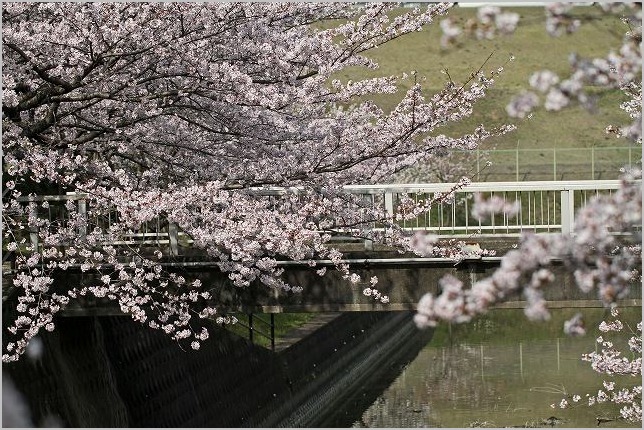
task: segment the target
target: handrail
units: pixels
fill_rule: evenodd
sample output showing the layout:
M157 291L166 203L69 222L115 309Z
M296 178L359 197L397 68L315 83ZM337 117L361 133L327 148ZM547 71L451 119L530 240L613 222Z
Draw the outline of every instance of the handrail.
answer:
M485 182L472 182L465 186L461 186L457 191L469 193L478 192L542 191L583 190L603 190L618 189L621 182L620 180L576 180L574 181L527 181ZM397 193L413 193L448 192L458 187L459 183L427 183L397 184L374 184L346 185L342 188L350 193L361 194L370 194L386 192ZM65 195L26 195L16 198L21 202L82 200L88 197L88 193L79 193L69 192ZM303 187L254 187L246 190L261 195L281 195L289 191L298 193Z
M464 185L454 183L384 184L346 185L343 189L352 194L367 196L373 205L393 218L398 203L404 198L426 199L422 194L440 194L454 192L454 199L434 202L426 212L416 218L396 221L403 230L414 231L423 230L445 238L476 234L481 236L498 235L516 236L526 231L573 234L575 210L582 206L592 194L620 189L621 180L578 180L571 181L495 182L477 182ZM152 231L146 226L115 244L154 244L168 246L173 255L179 255L179 236L182 234L171 220L162 220L162 226L158 221L152 221ZM471 208L472 204L470 197L474 193L489 193L519 204L518 214L514 218L501 214L482 221L474 218ZM63 201L78 200L78 213L84 215L88 213L87 203L89 196L85 193L71 193L64 195L36 196L22 196L17 199L22 202ZM267 187L245 190L250 193L267 196L281 195L288 192L299 194L302 188ZM372 232L382 231L385 226L372 221L365 223ZM39 239L36 231L29 231L31 244L38 245ZM371 242L365 238L365 248L370 250ZM79 236L87 233L79 230Z
M460 188L457 192L495 192L528 191L551 191L574 190L598 190L619 189L620 180L578 180L576 181L550 181L510 182L473 182ZM364 185L348 185L343 188L350 192L370 194L369 193L391 192L396 193L414 192L416 193L439 192L449 192L457 187L458 183L439 183L435 184L425 183L417 184L386 184Z

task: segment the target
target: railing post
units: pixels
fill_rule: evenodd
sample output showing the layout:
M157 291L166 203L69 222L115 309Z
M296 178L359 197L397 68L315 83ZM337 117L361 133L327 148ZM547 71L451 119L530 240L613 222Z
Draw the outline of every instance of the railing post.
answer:
M78 213L81 220L81 224L79 227L79 236L83 241L86 237L87 233L87 225L88 221L87 214L87 203L85 198L78 199Z
M393 193L387 191L384 195L385 210L387 215L392 218L394 213L393 204Z
M571 234L573 230L574 222L574 190L561 190L561 226L562 234Z
M365 237L364 244L365 251L373 251L373 240ZM370 204L373 209L373 205L374 207L373 195L367 195L362 198ZM372 232L372 231L371 227L367 227L366 230L366 236L368 237Z
M38 234L39 228L36 226L30 228L30 242L34 249L34 253L38 251L39 238ZM34 218L35 222L37 222L37 208L35 204L31 205L30 203L29 214L29 218Z
M171 222L168 225L168 231L170 246L171 253L176 256L178 255L178 228L176 224Z

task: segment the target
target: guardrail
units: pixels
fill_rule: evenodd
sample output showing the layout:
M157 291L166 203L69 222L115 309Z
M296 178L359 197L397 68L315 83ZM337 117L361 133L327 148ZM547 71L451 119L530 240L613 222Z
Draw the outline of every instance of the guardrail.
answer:
M526 230L551 233L558 232L568 234L573 231L575 211L587 203L592 196L602 193L611 193L619 188L620 180L591 181L593 180L580 181L489 182L472 183L454 191L448 202L435 202L426 213L412 220L403 220L398 223L403 229L428 231L443 237L468 236L473 234L490 235L519 235ZM412 198L415 202L431 199L438 193L444 194L451 193L457 184L446 183L444 184L399 184L377 185L354 185L345 187L349 192L371 196L374 205L382 202L386 211L391 217L402 198ZM519 210L514 218L502 213L491 217L487 220L477 220L472 214L473 195L480 192L484 197L499 196L511 203L519 201Z
M452 193L450 199L434 202L428 211L413 219L396 221L400 227L409 231L423 230L443 238L481 236L518 236L525 231L572 234L575 211L587 203L592 196L603 193L611 193L619 188L620 180L580 181L496 182L478 182L455 190L456 184L397 184L353 185L345 186L346 191L361 196L388 216L393 217L401 201L408 197L416 202L432 200L439 194L444 195ZM77 234L82 237L87 234L87 229L98 228L106 232L120 217L117 210L95 213L89 207L86 194L69 193L63 196L25 196L18 199L29 206L29 216L47 219L63 229L71 217L84 217L87 221L87 227L79 228ZM119 240L109 244L130 246L149 245L169 249L171 254L178 255L180 243L189 247L192 240L173 223L161 217L119 236ZM472 213L474 193L481 193L484 197L499 196L510 203L519 202L519 212L513 217L500 213L483 220L476 219ZM269 188L252 190L262 195L278 195L284 193L285 189ZM39 230L34 228L28 232L31 244L36 248L40 245ZM374 222L369 227L376 231L385 227Z
M58 228L67 228L71 219L79 217L85 220L82 226L75 229L75 233L81 238L86 237L88 231L98 227L102 232L108 232L111 226L117 223L121 217L116 209L104 212L94 213L89 207L87 194L82 193L69 192L65 195L53 195L21 196L18 201L28 206L28 216L36 218L45 219ZM152 221L143 223L139 228L130 230L120 235L118 240L110 240L108 244L118 246L129 246L150 245L169 248L171 254L178 255L179 241L188 237L185 233L181 232L176 224L159 217ZM30 243L35 249L41 246L38 227L28 229ZM58 245L65 246L64 242Z

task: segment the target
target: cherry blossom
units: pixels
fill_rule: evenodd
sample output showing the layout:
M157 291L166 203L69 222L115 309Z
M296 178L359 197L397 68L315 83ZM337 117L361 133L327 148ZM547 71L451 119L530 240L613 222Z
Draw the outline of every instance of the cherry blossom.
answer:
M439 320L468 321L510 295L520 292L526 300L525 315L534 320L548 319L549 315L543 291L554 278L549 269L552 259L560 259L573 274L579 289L588 293L595 291L599 299L617 316L616 304L628 295L632 284L641 281L641 246L642 200L641 169L624 169L620 191L610 196L594 196L576 215L573 235L525 235L517 248L503 256L500 268L490 277L476 282L467 290L459 280L447 276L442 282L443 290L437 298L427 293L419 302L415 322L419 328L435 326ZM592 107L592 100L583 89L588 86L621 89L630 99L619 106L634 120L631 125L606 127L608 132L641 144L641 3L600 5L601 12L623 14L627 30L619 52L610 52L605 58L585 59L573 53L570 57L572 76L563 79L549 70L537 71L528 80L533 89L546 95L544 107L548 110L560 110L576 102L586 107ZM631 375L638 379L632 385L617 389L615 381L606 381L595 395L586 395L589 405L608 402L620 405L621 418L640 423L642 418L641 353L641 321L628 342L629 351L623 353L610 341L601 337L596 340L602 352L592 352L582 357L599 373L610 375ZM575 31L583 23L570 13L572 5L557 3L546 6L547 21L546 30L554 36ZM539 103L539 96L533 92L523 91L505 109L511 117L526 117ZM570 335L585 335L586 329L581 313L564 323L564 332ZM617 319L599 324L602 332L623 332L627 327ZM583 398L579 395L573 395L557 404L562 408L571 407ZM481 208L508 211L503 202L483 202Z
M586 398L589 406L599 403L609 402L620 406L620 417L632 422L642 422L642 388L641 384L642 370L642 322L638 323L636 328L626 327L619 318L619 310L615 307L611 308L612 321L603 321L598 327L604 334L595 339L600 350L583 355L582 360L589 362L593 369L609 378L617 375L634 377L633 383L621 379L620 385L613 380L604 380L601 388L597 390L596 394L587 394ZM613 333L629 332L630 329L630 337L628 341L628 350L626 354L616 348L613 342L604 337ZM559 408L567 408L572 406L566 399L562 399ZM568 397L576 404L582 397L576 394Z
M545 6L546 15L546 31L552 36L560 36L563 34L575 32L581 25L581 20L574 17L569 13L574 6L575 5L563 3L552 3Z
M474 193L474 206L472 210L472 215L476 220L481 220L490 215L499 214L505 214L510 218L515 216L518 212L520 208L520 202L518 201L511 203L499 196L492 196L486 199L483 199L480 193Z
M519 118L523 118L530 115L534 108L539 105L539 99L537 95L533 92L529 91L523 91L519 94L514 96L510 102L506 107L507 114L511 117Z
M529 85L545 95L544 106L548 111L558 111L576 102L587 109L595 109L595 98L589 95L585 88L590 87L620 88L626 92L628 88L636 93L638 87L641 88L641 65L642 61L640 45L642 38L642 12L641 3L622 3L611 6L597 5L600 14L612 14L622 17L625 29L621 47L608 53L605 57L593 58L585 58L576 53L570 53L569 60L571 71L570 76L564 78L547 69L533 73L529 79ZM546 32L555 37L574 32L582 25L582 20L571 14L574 4L564 3L551 3L546 6ZM523 118L539 104L538 95L525 92L514 97L506 108L509 116ZM623 134L636 135L641 127L641 121L634 117L633 125L621 128L615 127L611 130L623 129ZM583 20L591 20L597 16L588 14ZM641 101L641 91L638 98L633 96L633 100Z

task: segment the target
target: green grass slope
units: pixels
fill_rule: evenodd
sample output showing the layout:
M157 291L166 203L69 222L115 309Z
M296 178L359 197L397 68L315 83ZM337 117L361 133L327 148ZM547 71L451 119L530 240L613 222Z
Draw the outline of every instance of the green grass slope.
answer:
M518 130L505 136L488 140L482 149L547 148L583 148L627 145L626 141L619 141L603 132L608 124L623 124L628 122L628 117L618 106L625 98L619 90L592 90L598 97L597 110L592 113L576 105L559 112L548 112L541 108L529 119L510 119L504 109L513 96L523 89L529 89L528 78L535 71L549 69L564 77L570 73L569 54L575 52L584 57L600 57L620 47L625 25L616 16L605 16L586 23L574 34L556 38L546 34L544 9L536 7L502 8L520 14L521 18L516 32L509 36L499 36L492 40L479 40L463 37L459 45L448 49L442 49L439 43L441 32L438 22L429 26L425 30L407 35L371 51L368 55L380 63L379 70L349 69L338 75L341 80L399 74L413 70L426 77L425 86L429 94L442 87L448 77L440 70L447 70L454 81L463 82L484 63L489 54L494 54L483 69L489 71L505 65L505 69L486 99L477 104L474 115L468 120L450 126L440 131L447 134L457 134L471 131L478 124L495 125L510 123L518 125ZM450 11L449 16L461 23L476 14L476 8L456 8ZM394 96L373 97L383 108L389 109L400 99L402 92ZM577 7L575 13L586 16L599 14L597 9L590 7ZM402 81L401 90L409 85L409 81ZM508 58L513 55L516 60L507 63Z

